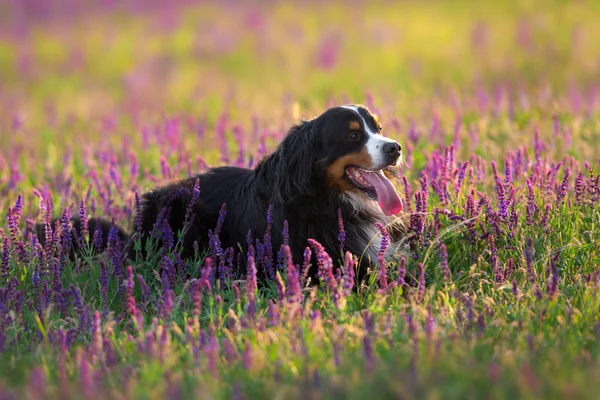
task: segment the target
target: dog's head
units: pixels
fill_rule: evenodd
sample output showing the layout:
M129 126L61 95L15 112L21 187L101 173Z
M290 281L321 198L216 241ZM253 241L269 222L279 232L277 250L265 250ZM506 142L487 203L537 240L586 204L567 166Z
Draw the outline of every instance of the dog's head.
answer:
M402 210L402 202L392 183L386 174L389 167L397 165L401 160L402 146L394 140L384 137L381 133L381 126L377 119L366 107L359 105L345 105L331 108L316 118L299 124L292 128L280 147L280 155L288 167L284 178L289 180L285 187L297 193L310 194L316 188L326 187L348 199L365 203L376 201L385 215L395 215Z

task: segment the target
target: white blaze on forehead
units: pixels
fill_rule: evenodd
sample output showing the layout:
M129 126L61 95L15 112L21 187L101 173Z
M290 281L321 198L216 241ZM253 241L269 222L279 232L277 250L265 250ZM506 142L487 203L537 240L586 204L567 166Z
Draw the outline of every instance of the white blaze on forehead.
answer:
M360 113L356 106L340 106L343 108L351 110L356 113L358 117L362 120L366 132L368 136L367 141L365 145L372 160L372 169L380 169L386 166L386 159L383 147L386 143L395 143L395 141L393 140L378 134L372 131L366 121Z

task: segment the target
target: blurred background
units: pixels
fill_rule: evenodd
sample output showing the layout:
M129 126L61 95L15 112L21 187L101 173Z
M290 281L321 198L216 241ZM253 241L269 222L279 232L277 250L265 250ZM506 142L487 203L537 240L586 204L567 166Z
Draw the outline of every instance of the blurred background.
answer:
M85 117L102 116L120 110L209 111L219 108L221 103L234 101L265 113L293 99L301 104L322 103L323 98L346 96L359 102L369 92L404 100L421 91L476 88L478 82L488 87L509 82L516 91L520 85L549 86L546 90L597 83L600 61L600 2L594 1L255 1L64 0L8 0L0 5L0 83L2 116L27 115L51 109L59 115L72 114Z
M237 161L247 167L277 144L289 126L299 118L314 116L330 105L345 102L365 103L383 118L386 134L407 144L407 161L416 175L427 160L427 153L454 142L460 156L501 154L523 144L522 132L531 137L542 121L542 137L558 121L571 124L555 147L593 160L599 152L598 119L590 118L598 109L600 50L600 1L228 1L68 0L17 0L0 2L0 192L26 190L48 183L48 190L58 190L66 181L75 198L85 192L91 178L97 185L113 186L118 199L130 199L133 192L116 180L118 174L131 175L132 188L154 185L160 178L178 177L200 171L208 165ZM493 140L478 141L478 132Z

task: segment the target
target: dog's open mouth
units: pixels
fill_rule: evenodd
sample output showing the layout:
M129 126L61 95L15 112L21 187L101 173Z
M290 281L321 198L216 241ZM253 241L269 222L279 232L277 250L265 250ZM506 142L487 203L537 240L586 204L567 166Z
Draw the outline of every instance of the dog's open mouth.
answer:
M384 175L383 170L372 171L363 169L356 167L346 167L345 172L346 176L352 185L366 194L371 199L378 202L381 209L385 215L393 215L399 213L403 207L402 202L391 181Z

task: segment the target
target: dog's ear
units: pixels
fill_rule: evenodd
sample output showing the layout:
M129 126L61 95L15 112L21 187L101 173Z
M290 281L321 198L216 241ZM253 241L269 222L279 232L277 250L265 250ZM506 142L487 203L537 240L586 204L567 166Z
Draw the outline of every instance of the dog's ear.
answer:
M274 197L275 196L280 198L276 199L285 204L289 203L299 196L304 195L312 195L316 188L313 181L316 171L317 158L319 150L317 133L318 125L318 120L313 120L309 121L304 121L290 128L285 138L278 149L276 156L278 159L276 164L277 166L275 189Z

